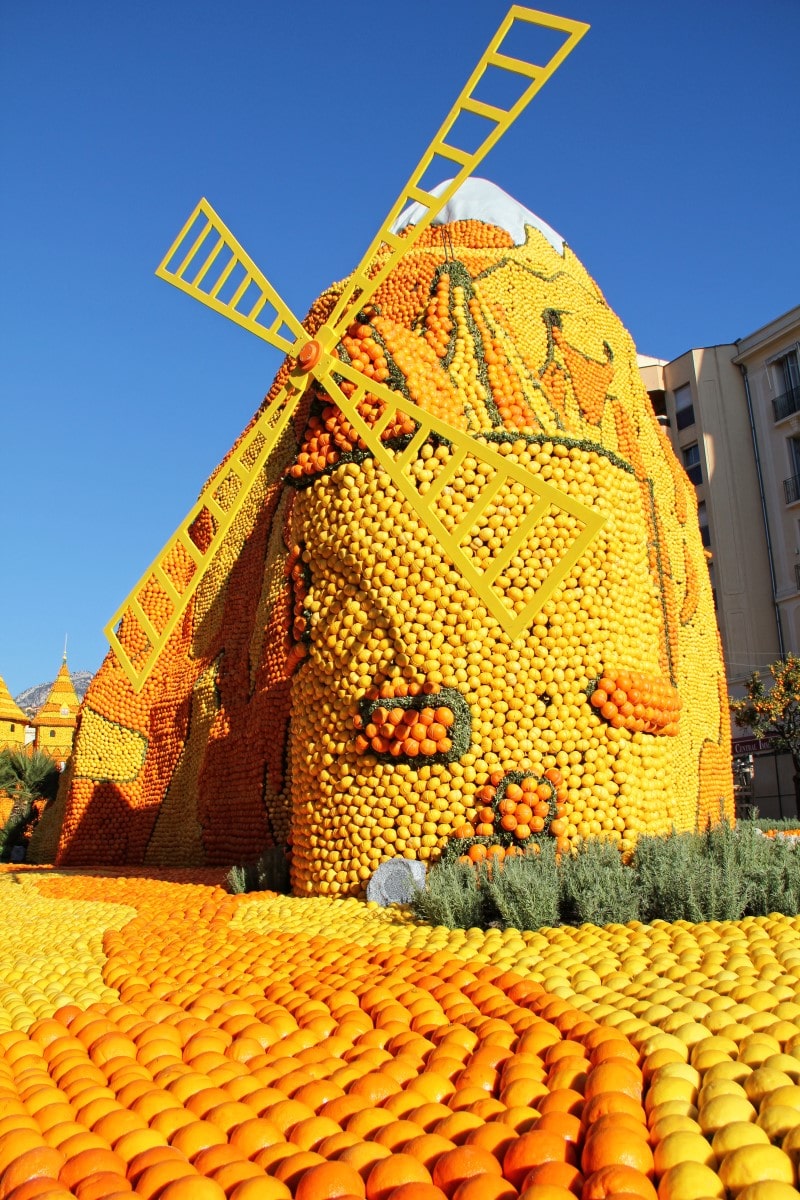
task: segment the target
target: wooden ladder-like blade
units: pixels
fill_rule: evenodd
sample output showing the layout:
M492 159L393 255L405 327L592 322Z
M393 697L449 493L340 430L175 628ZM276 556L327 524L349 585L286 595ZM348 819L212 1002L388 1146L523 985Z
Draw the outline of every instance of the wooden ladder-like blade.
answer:
M295 354L302 343L308 340L308 335L290 309L242 247L209 203L203 198L199 202L156 270L156 274L220 314L227 317L286 354Z
M366 377L347 364L324 355L317 378L425 526L438 541L458 571L512 640L522 635L602 528L606 517L502 455L491 446L425 412L403 396ZM555 562L545 553L540 562L547 564L532 593L520 599L514 588L503 587L503 574L517 555L538 544L541 531L564 515L571 527ZM423 444L432 436L451 450L448 456L435 462L438 472L422 490L410 472ZM479 557L474 550L491 515L505 506L508 517L503 533L504 541L490 558ZM478 494L454 524L441 502L446 492L458 488L468 473L472 485L479 478ZM380 438L390 424L396 429L403 413L408 432L395 449ZM377 419L366 420L361 410L367 397L372 395L384 405ZM341 390L340 379L354 385L350 395ZM535 574L528 571L524 584L530 589ZM516 485L513 504L508 503L511 486Z
M194 506L106 626L104 632L119 663L135 692L140 691L168 640L176 628L199 584L267 461L283 437L302 391L288 382L259 417L231 455L213 477ZM286 451L290 458L293 447Z
M585 23L514 5L509 11L455 103L344 289L328 323L338 333L345 329L394 267L398 259L411 248L448 202L572 51L590 27ZM502 52L516 25L523 23L542 26L565 35L565 41L544 64L531 63ZM476 95L489 69L515 74L530 81L509 109L485 102ZM458 118L464 113L484 118L488 127L486 135L477 148L471 151L460 148L456 142ZM391 230L403 210L414 201L425 210L413 228L400 235ZM443 179L452 177L449 186L436 197L422 185L434 165L441 165ZM380 269L372 274L369 269L375 254L384 244L389 250Z

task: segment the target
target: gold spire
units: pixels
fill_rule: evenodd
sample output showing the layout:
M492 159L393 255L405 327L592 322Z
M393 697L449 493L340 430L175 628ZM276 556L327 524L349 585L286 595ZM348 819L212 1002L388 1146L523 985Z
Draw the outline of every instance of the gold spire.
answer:
M38 728L43 726L52 727L75 728L80 702L74 688L68 668L65 654L60 668L47 699L30 724Z
M20 722L23 726L29 723L29 719L23 711L16 703L12 697L6 684L1 675L0 678L0 720L7 721L15 723Z

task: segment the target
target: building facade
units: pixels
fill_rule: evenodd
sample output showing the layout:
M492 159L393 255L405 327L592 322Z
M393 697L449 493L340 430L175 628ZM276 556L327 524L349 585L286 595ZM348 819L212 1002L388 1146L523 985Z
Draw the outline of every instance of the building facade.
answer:
M0 676L0 749L22 750L27 742L26 731L29 725L29 718L13 699L4 680Z
M800 651L800 305L746 337L727 344L690 350L672 361L639 356L640 373L656 413L695 488L701 532L707 555L731 695L742 696L745 679L787 654ZM766 816L795 815L791 765L762 745L755 750L756 774L753 799ZM748 758L751 750L741 730L734 728L735 753Z
M48 754L59 763L62 769L71 753L80 705L67 665L65 657L46 700L31 722L35 731L34 747Z

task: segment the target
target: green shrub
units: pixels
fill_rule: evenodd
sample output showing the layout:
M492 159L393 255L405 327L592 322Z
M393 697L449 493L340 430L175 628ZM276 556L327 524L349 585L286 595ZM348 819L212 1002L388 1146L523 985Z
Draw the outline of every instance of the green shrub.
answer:
M626 865L612 842L589 838L573 853L556 860L554 843L545 838L540 854L506 859L502 865L471 867L446 856L429 870L425 887L417 891L410 905L416 918L429 924L465 928L495 924L529 930L561 924L598 924L685 920L693 923L732 920L778 912L790 916L800 912L800 849L793 841L764 838L755 822L740 822L734 827L724 820L703 832L641 837L631 861Z
M599 925L628 922L638 918L640 909L636 873L624 865L619 852L613 844L597 839L590 839L582 843L575 855L568 855L563 858L558 872L559 880L560 916L563 923L577 925L588 923Z
M560 923L559 896L559 875L554 842L550 841L543 845L540 854L506 859L500 869L493 867L490 874L484 866L481 886L490 899L498 921L506 927L534 929L544 926L554 926Z
M227 876L228 890L233 894L267 890L281 894L287 894L291 891L290 876L290 861L287 846L274 846L266 849L255 864L233 866Z
M424 889L416 889L410 905L420 921L435 925L442 925L452 928L484 928L497 917L496 910L488 901L486 884L488 872L484 867L477 871L473 868L454 860L443 863L429 872Z

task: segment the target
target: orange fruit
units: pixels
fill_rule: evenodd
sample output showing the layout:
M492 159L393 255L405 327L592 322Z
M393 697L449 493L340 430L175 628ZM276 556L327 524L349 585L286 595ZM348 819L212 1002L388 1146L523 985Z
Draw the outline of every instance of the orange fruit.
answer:
M235 1186L229 1195L228 1200L291 1200L291 1192L286 1185L275 1179L268 1177L263 1179L244 1180Z
M79 1200L106 1200L107 1197L124 1192L132 1194L131 1186L125 1176L121 1176L112 1172L101 1172L87 1177L72 1188Z
M545 1130L534 1129L520 1135L508 1148L503 1159L503 1176L518 1187L529 1171L543 1162L568 1162L573 1164L577 1163L577 1153L575 1145L556 1133Z
M595 1132L586 1138L581 1157L581 1170L587 1175L604 1167L620 1164L631 1166L645 1175L652 1178L654 1167L653 1154L647 1142L625 1130L606 1127Z
M182 1152L191 1163L197 1158L200 1153L212 1146L227 1144L225 1134L213 1123L203 1120L194 1120L175 1131L169 1139L170 1145Z
M246 1120L236 1126L228 1136L229 1144L248 1158L252 1158L261 1150L284 1140L283 1135L276 1125L262 1117L251 1116Z
M624 1092L616 1092L612 1091L598 1094L587 1101L581 1115L585 1126L591 1125L599 1116L617 1112L626 1113L638 1119L643 1124L645 1123L644 1114L641 1104L637 1099Z
M415 1182L411 1181L395 1188L390 1194L392 1200L447 1200L444 1192L433 1183Z
M201 1178L182 1154L176 1158L159 1160L147 1167L139 1174L134 1184L136 1195L142 1197L146 1200L154 1200L159 1197L168 1184L189 1177L192 1182ZM134 1182L130 1175L131 1182Z
M391 1193L402 1184L415 1183L432 1183L431 1175L426 1166L409 1154L398 1152L376 1162L367 1175L365 1193L367 1200L387 1200Z
M403 1148L403 1152L420 1161L430 1172L440 1156L446 1152L455 1148L455 1143L435 1133L428 1132L418 1135L407 1142Z
M277 1163L271 1173L274 1177L287 1184L291 1191L294 1192L303 1174L312 1167L325 1162L322 1156L313 1151L295 1150L294 1153L283 1158Z
M38 1129L23 1128L0 1135L0 1178L4 1171L23 1154L30 1150L42 1148L45 1144Z
M473 1145L489 1151L501 1162L508 1147L517 1137L516 1132L509 1126L498 1120L490 1120L468 1132L462 1144L467 1145Z
M95 1174L106 1172L126 1176L127 1165L124 1159L111 1149L91 1148L86 1148L73 1155L69 1156L60 1174L60 1180L67 1188L73 1188L80 1182Z
M568 1190L557 1185L539 1183L530 1186L520 1193L519 1200L573 1200L574 1194ZM639 1200L635 1197L620 1196L614 1200Z
M6 1200L17 1187L34 1178L44 1178L57 1181L65 1162L64 1154L53 1148L42 1144L26 1149L5 1167L0 1175L0 1200Z
M50 1200L71 1200L73 1194L63 1187L57 1180L43 1176L30 1179L14 1188L13 1192L9 1193L9 1200L38 1200L44 1196Z
M549 1185L564 1188L580 1197L584 1181L584 1176L575 1165L564 1162L553 1161L540 1164L527 1173L520 1186L520 1192L534 1185Z
M587 1075L584 1087L584 1094L587 1101L603 1093L624 1093L639 1101L642 1093L642 1075L636 1066L626 1060L619 1060L602 1062L592 1068Z
M159 1194L159 1200L226 1200L226 1194L221 1185L214 1180L203 1176L197 1175L191 1178L178 1179L168 1184Z
M502 1176L490 1174L484 1174L471 1177L460 1183L453 1195L453 1200L517 1200L517 1190L506 1180Z
M624 1165L614 1165L600 1168L586 1178L582 1191L582 1200L604 1200L619 1193L638 1197L642 1200L658 1200L655 1188L649 1178L634 1168Z
M328 1161L312 1167L301 1176L294 1193L294 1200L326 1200L330 1198L355 1195L361 1197L365 1196L365 1183L356 1170L347 1163Z
M493 1153L479 1146L464 1144L442 1155L433 1166L433 1182L443 1190L447 1196L451 1197L462 1182L475 1176L492 1175L503 1175L500 1163Z
M581 1129L581 1122L577 1116L557 1110L553 1110L542 1114L535 1122L534 1129L541 1129L555 1133L569 1141L577 1142L579 1138Z
M451 1140L458 1145L462 1144L470 1132L484 1124L483 1119L474 1113L466 1110L451 1112L448 1117L442 1119L433 1126L432 1131Z

